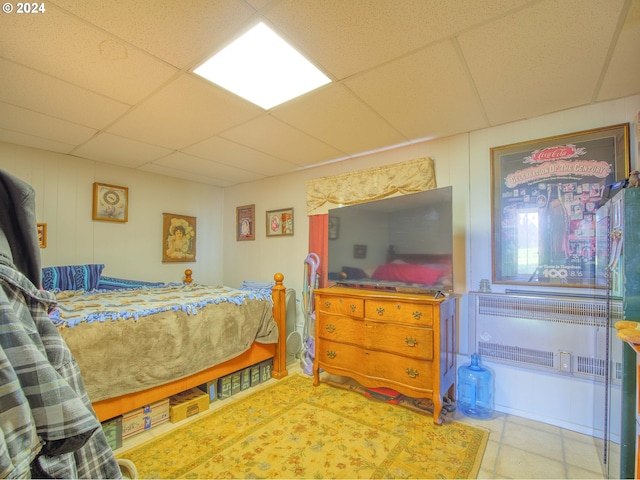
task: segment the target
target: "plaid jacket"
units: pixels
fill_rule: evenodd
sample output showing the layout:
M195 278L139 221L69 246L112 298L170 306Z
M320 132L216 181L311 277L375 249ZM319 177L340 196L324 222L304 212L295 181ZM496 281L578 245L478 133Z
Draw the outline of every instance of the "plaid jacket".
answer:
M49 292L37 289L26 277L4 262L0 255L0 357L0 478L33 477L44 478L121 478L121 473L87 396L78 366L64 341L48 316L48 312L55 304L55 297Z

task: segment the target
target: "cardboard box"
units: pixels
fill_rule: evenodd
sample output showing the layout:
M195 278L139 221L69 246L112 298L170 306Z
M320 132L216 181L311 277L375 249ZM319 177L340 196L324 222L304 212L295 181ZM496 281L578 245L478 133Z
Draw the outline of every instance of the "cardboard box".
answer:
M218 379L215 379L199 386L198 388L209 395L209 403L213 402L217 399L218 383Z
M170 420L173 424L204 411L208 410L209 406L209 395L196 387L176 395L169 398L170 410Z
M241 371L241 390L245 390L251 387L251 375L250 368L246 368Z
M272 375L273 359L268 359L270 360L264 360L266 361L260 363L260 372L261 382L264 382L271 379Z
M219 384L218 385L218 397L221 399L227 398L232 395L231 386L231 375L227 375L222 377L218 380Z
M101 423L102 427L104 433L108 443L112 450L115 450L122 447L123 435L123 416L119 416L112 419L105 421Z
M125 439L163 423L169 420L169 400L165 399L124 414L122 422L122 438Z
M259 364L257 364L250 367L250 372L251 386L254 386L260 383L261 383L260 368Z

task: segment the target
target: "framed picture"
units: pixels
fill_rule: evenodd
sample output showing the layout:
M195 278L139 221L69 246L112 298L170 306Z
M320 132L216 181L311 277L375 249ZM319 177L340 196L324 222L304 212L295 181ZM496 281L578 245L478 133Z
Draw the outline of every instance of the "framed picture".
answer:
M163 213L163 224L162 263L183 262L196 262L196 217L167 213Z
M255 205L244 205L236 208L236 241L242 241L255 240Z
M338 239L339 235L339 229L340 225L339 224L340 218L338 217L329 217L328 220L328 238L329 240L333 240Z
M367 254L367 246L365 245L354 245L353 253L353 257L361 259L366 258Z
M266 233L267 237L278 236L291 236L294 232L294 225L293 208L287 208L289 209L275 210L266 212Z
M94 182L93 187L93 220L117 222L128 222L128 187L118 186Z
M37 223L37 231L39 246L41 248L46 248L47 244L47 224L45 223Z
M549 285L568 287L593 287L595 282L596 231L595 214L606 186L629 177L629 124L618 125L492 148L490 152L492 180L492 274L494 283Z

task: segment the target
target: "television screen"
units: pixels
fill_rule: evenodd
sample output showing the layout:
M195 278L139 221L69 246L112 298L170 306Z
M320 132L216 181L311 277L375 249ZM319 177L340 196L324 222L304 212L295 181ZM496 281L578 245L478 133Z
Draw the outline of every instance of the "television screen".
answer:
M453 244L452 187L444 187L427 191L388 198L329 210L328 269L328 280L344 286L411 292L451 292L453 288Z

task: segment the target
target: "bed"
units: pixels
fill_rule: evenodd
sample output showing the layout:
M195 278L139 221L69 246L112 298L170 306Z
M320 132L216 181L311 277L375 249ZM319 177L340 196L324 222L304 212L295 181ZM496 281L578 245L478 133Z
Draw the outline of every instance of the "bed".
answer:
M59 305L50 315L78 363L89 398L101 422L269 359L273 361L272 378L286 377L286 336L279 333L285 331L286 313L285 289L282 274L275 274L272 288L240 290L225 286L208 286L190 282L163 284L133 281L101 276L103 264L49 268L43 269L43 287L54 291ZM191 280L191 272L186 272L186 279Z

